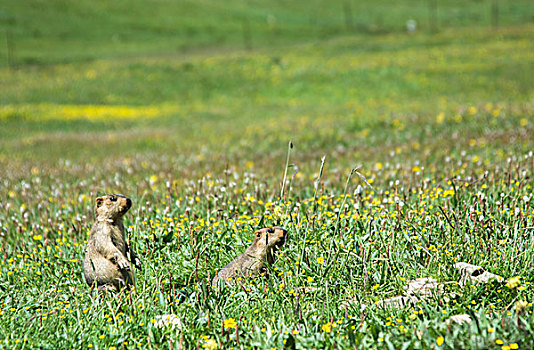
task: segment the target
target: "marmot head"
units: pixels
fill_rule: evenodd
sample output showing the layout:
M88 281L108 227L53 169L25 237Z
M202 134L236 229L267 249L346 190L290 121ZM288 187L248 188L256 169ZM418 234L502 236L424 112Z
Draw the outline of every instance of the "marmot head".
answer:
M278 248L284 245L287 239L287 230L281 227L271 227L265 228L259 230L255 232L255 237L254 241L257 245L262 246L266 248Z
M111 194L96 198L95 212L98 220L113 220L120 219L130 208L132 204L131 200L125 196L120 194Z

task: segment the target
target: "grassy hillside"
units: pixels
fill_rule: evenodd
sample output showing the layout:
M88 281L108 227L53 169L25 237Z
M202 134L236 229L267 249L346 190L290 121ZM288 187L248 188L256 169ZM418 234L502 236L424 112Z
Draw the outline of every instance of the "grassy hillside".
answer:
M7 0L0 5L0 28L9 36L13 51L12 64L54 63L96 59L106 57L123 57L169 53L182 53L192 49L215 47L259 47L309 41L342 35L355 34L363 36L393 32L401 33L406 31L406 22L411 19L415 20L421 30L432 30L465 26L491 27L494 4L498 4L498 24L502 26L511 24L532 23L534 14L534 6L530 0L458 0L442 2L411 0L398 1L386 0L363 2L348 0L320 1L242 1L230 0L223 3L218 1L197 1L137 0L99 1L31 0L27 1ZM2 35L2 64L7 65L6 36Z
M4 151L13 159L31 159L38 160L85 157L89 149L94 158L116 157L115 153L109 153L110 146L127 154L135 154L147 148L172 152L177 149L197 153L199 144L231 150L247 147L260 155L274 144L256 140L293 140L309 152L322 151L329 144L357 150L385 141L391 144L415 137L421 141L438 144L441 139L428 139L419 124L415 130L405 129L394 135L383 133L384 128L417 121L432 122L440 112L451 118L468 107L515 110L532 99L533 47L530 37L534 31L531 25L502 30L497 34L492 30L454 29L435 35L422 34L411 36L392 34L378 37L371 41L355 38L332 39L319 45L309 44L292 47L246 52L121 60L100 60L93 63L68 64L51 67L30 67L13 71L6 68L0 72L3 82L0 111L4 126L0 129ZM358 137L364 128L369 131L369 140ZM474 124L477 133L485 133L484 126ZM65 136L73 143L76 147L65 147Z

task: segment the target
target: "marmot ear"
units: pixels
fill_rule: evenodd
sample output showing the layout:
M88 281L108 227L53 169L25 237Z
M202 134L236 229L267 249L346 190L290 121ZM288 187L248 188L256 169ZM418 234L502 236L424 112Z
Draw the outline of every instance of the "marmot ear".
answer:
M96 208L99 208L103 203L104 202L104 198L102 197L98 197L96 200Z
M259 231L255 231L255 236L256 238L260 238L262 234L261 230L257 230Z

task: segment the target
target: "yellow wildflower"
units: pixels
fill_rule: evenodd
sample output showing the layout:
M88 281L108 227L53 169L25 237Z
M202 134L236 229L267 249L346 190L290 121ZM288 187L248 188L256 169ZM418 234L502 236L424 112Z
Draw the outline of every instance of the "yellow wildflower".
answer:
M515 305L516 312L519 313L525 310L528 305L528 302L522 300L518 300Z
M237 324L234 318L224 319L224 327L227 328L232 328L236 329L237 328Z
M444 337L443 336L439 336L436 340L436 344L439 346L441 346L442 345L444 341Z
M514 288L518 287L520 284L520 277L518 276L516 277L510 278L506 284L506 287L514 289L512 288Z
M332 330L332 324L330 323L325 323L322 327L322 331L327 332L325 333L330 333Z

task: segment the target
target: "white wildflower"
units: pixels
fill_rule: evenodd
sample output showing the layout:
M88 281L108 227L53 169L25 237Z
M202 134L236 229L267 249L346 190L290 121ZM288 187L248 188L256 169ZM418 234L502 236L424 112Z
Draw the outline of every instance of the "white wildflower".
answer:
M154 322L154 327L157 328L169 328L174 329L176 328L181 329L182 325L180 320L177 315L173 314L166 314L164 315L159 315L155 317L156 322Z

